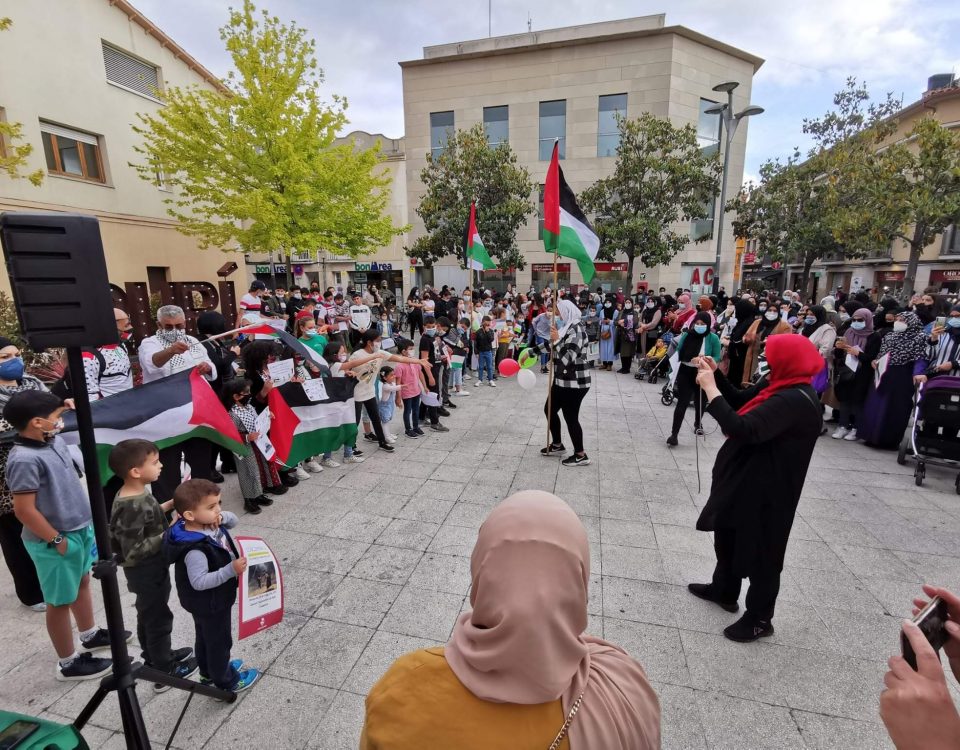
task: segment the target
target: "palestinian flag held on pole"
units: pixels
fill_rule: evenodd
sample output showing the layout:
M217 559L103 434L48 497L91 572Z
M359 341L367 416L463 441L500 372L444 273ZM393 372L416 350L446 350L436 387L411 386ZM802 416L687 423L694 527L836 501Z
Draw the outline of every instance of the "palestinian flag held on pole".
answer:
M203 438L243 456L249 452L230 416L209 384L194 368L91 403L91 408L101 480L103 484L113 475L106 461L111 449L120 441L133 438L149 440L161 449L193 438ZM67 412L63 417L65 426L62 436L68 446L80 448L75 413Z
M312 361L317 364L323 366L328 364L317 354L308 348L298 339L284 329L285 319L278 322L262 323L240 329L242 333L249 336L262 335L278 338L281 342L294 351L305 361Z
M476 209L475 202L471 202L468 224L465 229L464 244L466 251L466 260L467 268L480 271L493 269L497 267L486 249L478 232L476 224Z
M576 261L586 284L591 282L595 274L594 262L600 246L599 239L576 202L575 195L566 183L559 164L558 143L555 143L551 160L548 170L544 190L544 226L542 236L547 251Z
M310 457L337 450L344 445L355 443L358 431L353 394L355 380L342 377L322 377L301 383L289 382L271 390L268 397L268 405L273 417L269 433L269 437L276 450L278 460L291 467Z

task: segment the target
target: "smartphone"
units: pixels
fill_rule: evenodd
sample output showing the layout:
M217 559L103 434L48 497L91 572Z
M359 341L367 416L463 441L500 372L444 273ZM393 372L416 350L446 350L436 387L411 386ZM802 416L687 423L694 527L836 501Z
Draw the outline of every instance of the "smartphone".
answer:
M935 320L935 327L945 327L946 323L946 316L938 316Z
M945 627L948 617L947 605L941 598L935 597L917 616L913 618L913 622L919 627L928 641L935 651L939 652L949 637ZM901 648L903 657L916 672L917 668L916 655L905 633L901 632Z
M0 750L12 750L20 745L22 741L32 734L40 727L40 723L21 720L15 721L0 732Z

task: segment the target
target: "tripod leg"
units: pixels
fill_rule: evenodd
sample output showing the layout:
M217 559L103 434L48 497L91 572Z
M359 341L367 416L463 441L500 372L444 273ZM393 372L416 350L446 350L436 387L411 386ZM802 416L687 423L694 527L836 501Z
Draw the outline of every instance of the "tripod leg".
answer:
M82 710L73 723L73 726L78 729L82 729L94 714L110 691L101 684Z
M128 750L150 750L151 746L133 684L118 690L118 697L122 721Z

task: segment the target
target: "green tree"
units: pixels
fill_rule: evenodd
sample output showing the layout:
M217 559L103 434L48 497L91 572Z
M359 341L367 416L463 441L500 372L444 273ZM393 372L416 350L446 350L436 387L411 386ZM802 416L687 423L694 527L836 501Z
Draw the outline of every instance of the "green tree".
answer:
M12 179L25 178L37 187L41 184L44 176L44 171L40 169L25 175L20 172L27 166L27 159L33 151L33 146L28 143L18 143L22 137L22 124L14 122L8 122L0 120L0 173L4 173ZM0 16L0 31L7 30L12 24L12 19Z
M531 200L533 185L528 171L517 163L517 156L506 142L491 148L481 123L468 130L460 130L450 133L445 149L438 157L428 156L427 165L421 172L421 180L426 189L417 209L428 234L418 238L407 252L410 257L418 258L428 265L450 254L457 254L464 267L464 230L469 217L470 202L475 200L477 204L477 228L487 250L500 269L525 268L525 260L516 243L516 232L535 208Z
M613 261L618 253L624 254L628 262L628 277L632 284L634 261L638 258L647 268L666 263L683 250L691 238L687 232L679 233L671 229L675 223L707 218L711 202L717 198L722 167L718 152L707 153L699 147L695 128L690 125L676 127L668 120L645 113L635 119L620 119L618 123L620 138L613 175L599 180L579 195L581 207L597 215L596 228L601 241L599 258ZM693 239L697 243L706 240L708 235Z
M165 106L155 114L140 115L135 131L142 137L143 164L133 165L144 180L154 181L160 172L175 193L167 201L169 214L179 221L179 231L198 238L201 247L239 245L248 252L281 252L287 257L287 280L290 284L290 254L324 249L335 254L356 256L402 232L383 213L389 197L389 179L381 172L379 147L362 151L351 144L334 144L335 135L346 123L346 100L335 95L329 104L322 101L317 90L324 77L314 56L315 44L296 23L286 24L245 0L241 10L231 10L228 23L219 31L234 65L225 82L229 94L193 87L155 92Z
M737 212L733 225L735 236L757 239L761 254L775 260L787 263L800 261L803 269L802 288L806 294L809 287L810 270L814 262L831 253L840 252L842 248L835 238L831 227L826 220L826 182L821 179L819 161L815 159L801 164L798 150L784 163L771 159L760 166L760 183L747 185L734 200L728 203L726 210Z
M929 115L921 116L905 136L894 142L898 124L894 116L900 108L900 103L889 95L884 102L871 103L866 87L849 78L846 88L835 96L835 110L818 119L805 121L803 128L815 138L815 154L823 157L828 217L834 235L847 249L868 251L887 246L897 239L909 247L909 259L905 273L903 294L906 299L913 293L918 262L923 250L950 225L960 221L960 134L950 130Z

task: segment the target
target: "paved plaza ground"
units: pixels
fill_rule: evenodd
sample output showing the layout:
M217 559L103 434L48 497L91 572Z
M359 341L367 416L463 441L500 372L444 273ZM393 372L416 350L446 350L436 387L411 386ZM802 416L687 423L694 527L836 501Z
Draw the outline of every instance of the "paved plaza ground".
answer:
M478 527L490 509L515 490L538 488L555 492L578 511L593 546L589 632L621 645L643 664L663 704L663 748L838 748L891 748L877 714L886 657L898 649L898 628L923 580L960 588L960 498L954 493L954 473L931 466L924 488L915 488L911 467L898 467L894 455L823 437L814 455L789 548L772 639L744 646L725 640L719 631L736 618L687 594L686 582L708 580L713 564L711 537L693 530L699 507L707 500L712 462L723 438L710 418L698 458L689 433L673 451L663 444L673 409L660 404L659 389L626 376L599 372L581 410L591 466L573 469L538 456L545 439L543 375L535 392L523 392L512 379L496 389L474 387L446 423L451 431L414 441L401 437L393 456L370 449L366 463L327 470L294 489L257 517L243 515L233 476L225 486L225 507L242 514L236 532L264 537L283 560L287 613L282 625L235 645L234 655L266 671L262 681L231 706L196 697L174 743L181 749L232 747L344 749L357 747L365 693L395 658L404 652L446 641L458 614L468 605L469 557ZM5 567L0 612L0 707L68 721L79 712L95 686L57 682L42 617L18 605ZM155 746L162 747L185 698L176 690L157 696L144 684L137 690ZM124 748L115 700L111 698L84 733L92 748ZM175 601L175 646L192 644L192 622ZM124 595L126 626L136 623L130 595Z

